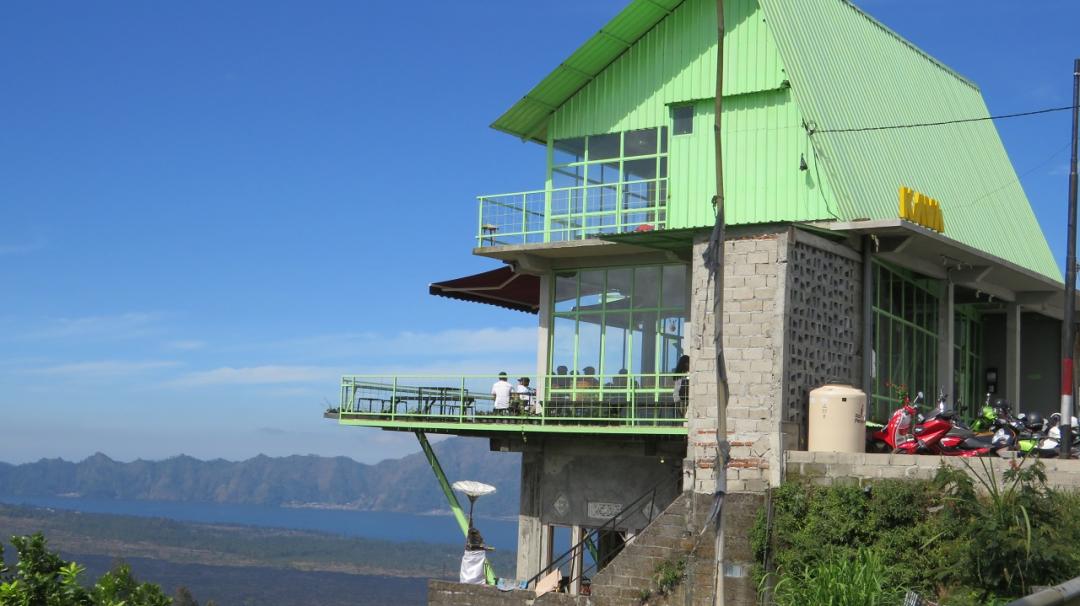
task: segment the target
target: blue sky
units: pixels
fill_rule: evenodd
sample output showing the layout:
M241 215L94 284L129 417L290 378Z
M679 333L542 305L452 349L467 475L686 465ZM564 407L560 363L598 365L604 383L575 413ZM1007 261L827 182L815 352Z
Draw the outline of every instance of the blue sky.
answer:
M346 455L369 462L415 450L411 436L339 427L320 417L324 402L337 399L337 377L344 372L528 370L534 363L535 317L427 296L427 283L493 267L492 262L470 256L477 194L540 188L544 163L541 151L486 126L623 6L622 0L555 0L544 3L466 1L453 3L287 2L6 2L0 11L0 262L0 460L19 462L50 456L79 459L99 450L123 460L179 454L237 459L261 453ZM863 0L864 9L981 86L992 113L1002 113L1069 104L1071 60L1080 54L1080 5L1070 0L1007 2ZM1069 119L1067 113L999 123L1002 137L1056 254L1063 258Z

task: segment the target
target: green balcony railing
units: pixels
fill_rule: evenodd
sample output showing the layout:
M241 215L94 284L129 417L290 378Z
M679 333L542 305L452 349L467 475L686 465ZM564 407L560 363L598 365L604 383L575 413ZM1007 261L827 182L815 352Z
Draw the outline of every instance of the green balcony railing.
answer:
M328 411L345 424L365 425L395 429L438 429L450 432L521 431L575 433L632 433L685 435L686 387L677 398L675 386L680 375L662 374L633 375L622 374L613 376L575 375L552 375L540 378L528 393L514 395L506 408L496 408L491 391L496 378L491 375L386 376L382 375L343 376L339 409ZM518 375L511 375L510 383L516 386Z
M527 192L479 196L479 218L477 240L480 247L503 245L555 242L577 240L610 234L663 229L666 223L667 191L667 178L542 190Z

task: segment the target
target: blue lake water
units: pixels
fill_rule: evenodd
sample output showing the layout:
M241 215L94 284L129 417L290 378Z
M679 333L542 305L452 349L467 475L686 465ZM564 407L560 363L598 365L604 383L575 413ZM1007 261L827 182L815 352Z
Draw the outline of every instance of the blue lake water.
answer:
M463 545L464 537L455 520L450 515L422 515L401 513L305 509L206 503L97 499L88 498L0 496L0 503L46 507L83 512L165 518L189 522L234 524L324 532L348 536L404 542L413 541ZM516 548L517 522L477 517L475 524L489 544L500 550L512 551Z

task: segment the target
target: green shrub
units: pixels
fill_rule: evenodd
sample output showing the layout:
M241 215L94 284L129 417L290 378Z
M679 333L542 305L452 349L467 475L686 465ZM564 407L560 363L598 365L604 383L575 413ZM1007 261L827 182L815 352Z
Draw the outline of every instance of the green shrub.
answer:
M815 565L809 566L794 574L786 575L778 581L773 590L776 606L805 606L810 605L849 606L898 606L903 599L905 591L894 584L892 570L880 553L872 549L857 549L853 559L835 555Z
M812 583L815 590L831 586L829 581L858 572L850 566L885 566L888 575L882 576L891 587L911 589L949 606L987 604L1027 594L1033 585L1052 585L1080 575L1080 494L1048 489L1042 465L1036 462L1014 468L998 479L984 460L967 472L943 465L934 480L881 480L864 489L849 486L813 487L790 483L775 489L771 495L773 510L771 527L767 528L765 511L760 513L751 538L759 564L754 574L760 583L776 582L777 604L789 586ZM765 555L773 574L766 579ZM892 593L876 594L891 600Z

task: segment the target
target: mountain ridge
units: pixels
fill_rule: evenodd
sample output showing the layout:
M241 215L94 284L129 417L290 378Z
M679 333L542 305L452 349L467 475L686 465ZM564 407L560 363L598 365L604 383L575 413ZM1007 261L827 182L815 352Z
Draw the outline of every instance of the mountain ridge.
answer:
M217 458L204 461L181 453L158 461L139 459L128 462L115 461L100 451L76 463L53 457L18 465L0 462L0 496L9 498L23 496L76 496L90 498L315 507L411 513L428 513L449 509L423 452L366 465L346 456L291 455L275 458L262 454L238 462ZM495 485L499 492L485 499L484 508L486 515L511 516L518 512L520 454L490 452L487 440L455 437L432 445L449 480L472 479Z

